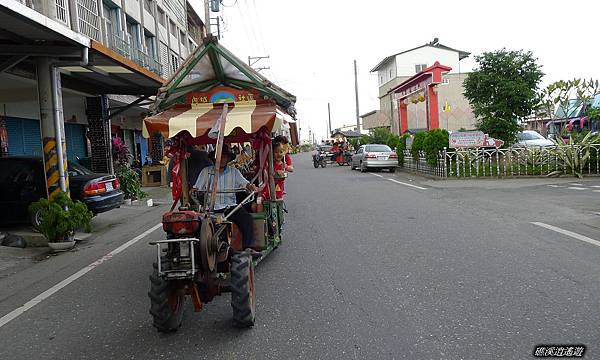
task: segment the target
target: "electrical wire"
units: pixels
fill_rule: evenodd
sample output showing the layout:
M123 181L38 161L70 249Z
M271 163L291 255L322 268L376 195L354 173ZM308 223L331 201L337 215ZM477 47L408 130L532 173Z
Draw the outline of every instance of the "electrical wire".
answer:
M231 5L227 5L221 0L220 2L223 7L234 7L238 2L238 0L235 0L233 4Z

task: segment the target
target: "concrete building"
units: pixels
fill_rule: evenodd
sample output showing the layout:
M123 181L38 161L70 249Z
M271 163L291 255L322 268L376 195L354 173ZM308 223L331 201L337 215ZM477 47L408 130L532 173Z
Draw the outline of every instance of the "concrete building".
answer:
M390 131L390 121L382 114L380 110L374 110L360 116L362 120L362 130L369 130L377 128L386 128Z
M440 44L437 37L434 41L409 50L403 51L385 58L370 71L377 72L379 88L380 109L377 114L365 114L367 121L372 121L381 127L389 127L393 133L400 134L400 113L397 99L394 99L394 89L421 72L429 68L437 62L452 69L443 75L441 82L436 87L436 93L438 98L439 126L451 130L456 130L464 127L468 129L474 127L475 119L470 106L463 94L463 83L468 73L461 72L461 61L471 54L467 52L458 50ZM415 96L414 101L409 101L406 107L408 118L408 128L412 131L427 129L428 125L426 121L428 110L426 104L426 96Z
M87 163L94 171L112 172L110 148L111 134L122 137L134 156L143 161L150 150L141 135L141 122L152 96L201 41L203 22L185 0L0 0L0 136L1 148L9 155L24 155L49 156L53 152L66 160L87 159ZM67 175L62 166L57 166L61 187ZM56 151L52 141L66 144L66 152Z

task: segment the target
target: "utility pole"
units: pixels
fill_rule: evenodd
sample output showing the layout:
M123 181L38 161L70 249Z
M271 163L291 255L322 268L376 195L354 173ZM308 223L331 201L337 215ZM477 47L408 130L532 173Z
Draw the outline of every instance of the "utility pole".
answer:
M254 57L248 56L248 65L251 67L253 67L256 63L262 59L268 59L271 57L268 55L266 56L258 56ZM259 72L259 71L264 70L270 69L271 68L267 66L265 67L259 67L254 69Z
M210 15L210 0L204 0L204 8L205 16L204 25L205 33L205 37L207 37L211 34L210 25L211 20Z
M355 87L355 91L356 111L356 116L357 132L361 132L360 124L359 111L359 102L358 91L357 70L357 63L355 59L354 62L354 67Z
M331 120L330 107L330 103L328 103L328 134L328 138L331 137L331 133L332 129L331 128Z

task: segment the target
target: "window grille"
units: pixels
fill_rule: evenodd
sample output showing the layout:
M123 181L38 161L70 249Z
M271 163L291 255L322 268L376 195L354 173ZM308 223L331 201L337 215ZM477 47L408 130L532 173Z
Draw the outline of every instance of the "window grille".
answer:
M99 17L98 4L95 0L77 0L77 7L79 27L80 32L89 37L98 41L100 41Z
M69 23L69 19L67 5L67 0L56 0L56 19L68 26Z

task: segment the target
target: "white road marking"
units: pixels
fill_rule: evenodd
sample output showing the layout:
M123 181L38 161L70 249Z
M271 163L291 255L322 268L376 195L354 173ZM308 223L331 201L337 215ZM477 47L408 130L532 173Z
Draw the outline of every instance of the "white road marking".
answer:
M572 183L569 185L576 186L583 186L583 184L577 183Z
M594 188L600 188L600 186L598 185L594 185L590 187Z
M586 188L580 187L568 187L567 189L582 191L582 190L586 190Z
M399 184L415 188L422 190L427 190L427 188L426 188L411 184L398 181L394 179L386 179L393 182Z
M163 225L159 223L141 234L123 244L94 262L87 266L48 289L23 305L0 318L0 328L51 296L59 291L74 281L78 279L87 273L126 249L162 226Z
M600 192L600 190L592 190L594 192L598 192L596 193Z
M563 188L566 186L558 185L547 185L547 186L555 188Z
M426 188L411 184L398 181L394 179L387 178L381 175L370 173L371 175L376 176L380 178L382 178L386 180L391 181L398 184L415 188L422 190L427 190L427 188Z
M580 234L567 230L551 225L539 222L532 222L532 224L566 235L579 240L595 245L600 247L600 241L595 240Z

